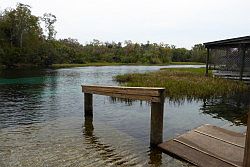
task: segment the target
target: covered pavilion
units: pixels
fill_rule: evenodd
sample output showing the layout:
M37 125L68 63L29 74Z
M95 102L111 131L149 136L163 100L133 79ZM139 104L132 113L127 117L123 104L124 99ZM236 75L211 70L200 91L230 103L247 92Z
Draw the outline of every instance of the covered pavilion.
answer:
M208 70L211 69L213 70L213 75L216 76L231 79L250 81L250 36L243 36L245 37L241 37L228 39L216 41L204 43L205 47L207 48L206 69L206 75L208 75Z

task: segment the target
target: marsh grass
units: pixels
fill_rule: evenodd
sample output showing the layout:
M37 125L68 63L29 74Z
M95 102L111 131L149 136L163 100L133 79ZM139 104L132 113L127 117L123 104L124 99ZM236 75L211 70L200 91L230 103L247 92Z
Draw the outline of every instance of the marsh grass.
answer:
M197 62L170 62L170 65L205 65L205 63Z
M221 96L229 96L233 94L238 93L245 91L248 91L249 87L245 84L239 81L233 81L224 79L216 78L211 77L211 71L209 77L204 76L205 72L205 68L171 68L167 69L162 69L158 71L141 74L137 73L127 74L121 75L117 75L114 79L119 82L123 85L127 86L152 87L166 87L166 96L174 99L185 98L199 99L220 97Z

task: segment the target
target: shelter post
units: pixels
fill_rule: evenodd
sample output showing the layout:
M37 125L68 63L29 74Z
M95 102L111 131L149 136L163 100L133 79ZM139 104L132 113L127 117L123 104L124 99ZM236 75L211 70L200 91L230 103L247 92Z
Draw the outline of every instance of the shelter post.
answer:
M209 48L207 48L207 52L206 61L206 71L205 76L208 76L208 74L209 62L210 52Z
M245 59L246 51L246 47L243 43L241 46L240 44L240 55L241 59L240 70L240 80L244 79L243 78L244 71L245 65Z

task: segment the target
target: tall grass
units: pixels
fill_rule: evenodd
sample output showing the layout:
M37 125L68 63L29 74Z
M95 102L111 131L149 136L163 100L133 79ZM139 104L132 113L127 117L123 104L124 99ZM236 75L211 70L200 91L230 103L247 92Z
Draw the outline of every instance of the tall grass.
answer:
M165 87L166 91L166 96L174 99L181 98L210 98L214 97L227 96L245 91L248 91L249 87L245 84L239 81L234 81L223 79L217 78L213 78L210 71L210 77L205 77L205 68L175 68L173 69L163 69L155 72L151 72L142 74L136 73L131 74L117 75L114 79L119 82L123 85L127 86L158 87Z
M170 62L171 65L205 65L205 63L197 62Z

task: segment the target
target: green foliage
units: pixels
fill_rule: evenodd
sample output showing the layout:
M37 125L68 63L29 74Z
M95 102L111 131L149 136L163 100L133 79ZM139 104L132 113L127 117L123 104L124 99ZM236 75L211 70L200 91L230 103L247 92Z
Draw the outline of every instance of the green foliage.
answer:
M1 63L8 67L12 67L18 64L24 64L31 63L32 57L36 52L37 48L41 45L42 31L39 24L39 18L31 14L30 6L19 3L15 9L6 9L2 14L0 18L0 39L1 41L0 46L2 49L4 54L1 55Z
M192 47L190 61L195 62L201 62L205 63L206 62L206 58L207 52L205 46L201 44L197 44Z
M205 46L202 44L197 44L193 46L191 50L188 50L184 48L173 48L173 52L172 61L175 62L200 62L205 63L206 61L206 54L207 54Z
M24 4L18 3L15 9L9 8L1 12L0 13L0 63L8 67L12 67L25 65L40 66L50 66L53 64L77 64L101 62L116 63L147 64L168 64L172 61L182 61L187 62L191 61L204 62L205 58L205 49L203 45L196 45L190 50L183 48L177 48L161 43L159 44L147 42L146 44L134 43L130 40L123 42L102 42L96 39L84 45L80 44L76 39L69 38L56 40L55 37L56 31L54 25L57 20L56 16L50 13L45 13L41 18L32 14L30 6ZM46 35L44 34L39 21L44 21Z
M191 56L191 55L190 51L184 48L174 48L173 50L173 54L172 61L181 62L189 61Z
M205 68L180 68L172 69L168 69L160 70L156 72L145 73L143 74L136 73L120 75L116 76L114 79L119 82L127 86L154 87L166 87L166 96L174 99L185 98L209 98L223 96L228 96L237 93L246 91L250 88L243 83L238 81L234 81L223 79L217 78L213 78L210 72L210 77L204 77L205 72Z

